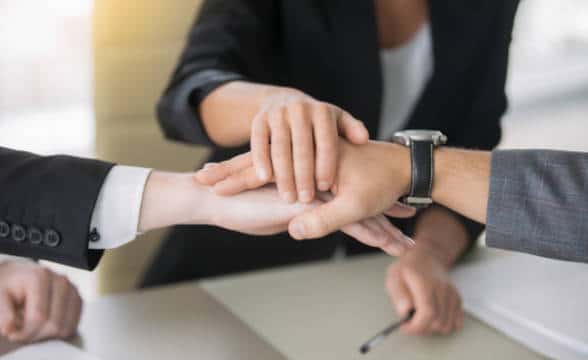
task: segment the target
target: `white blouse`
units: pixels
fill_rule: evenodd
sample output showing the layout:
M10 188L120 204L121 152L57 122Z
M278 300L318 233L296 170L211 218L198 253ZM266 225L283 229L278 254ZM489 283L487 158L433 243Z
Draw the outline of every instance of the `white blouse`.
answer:
M381 50L381 57L383 80L383 92L381 116L378 139L383 140L389 140L395 132L405 127L413 110L421 96L434 70L433 40L429 23L425 23L409 42L397 48Z

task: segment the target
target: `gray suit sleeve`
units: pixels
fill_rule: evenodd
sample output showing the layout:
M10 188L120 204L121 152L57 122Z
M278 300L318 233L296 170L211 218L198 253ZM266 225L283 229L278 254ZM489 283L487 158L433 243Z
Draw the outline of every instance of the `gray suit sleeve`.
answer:
M493 152L487 218L487 246L528 253L551 258L588 263L588 153L541 150L509 150Z

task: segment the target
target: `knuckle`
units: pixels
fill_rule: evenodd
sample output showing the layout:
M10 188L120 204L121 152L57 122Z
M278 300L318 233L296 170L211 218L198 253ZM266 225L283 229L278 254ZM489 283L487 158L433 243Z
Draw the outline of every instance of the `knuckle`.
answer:
M48 336L53 337L59 337L62 330L60 326L56 322L52 321L49 321L45 326L45 331Z
M38 325L45 324L48 320L49 315L47 310L40 308L36 308L31 317L31 322L34 324L38 326Z
M66 288L70 286L70 282L69 282L68 278L62 275L56 275L54 281L57 282L58 285L64 288Z
M32 273L33 278L38 281L46 282L49 281L49 280L52 275L52 273L47 268L41 267L37 267Z
M434 306L433 307L431 303L427 303L422 307L421 312L421 314L423 321L429 323L433 321L436 315L436 312Z

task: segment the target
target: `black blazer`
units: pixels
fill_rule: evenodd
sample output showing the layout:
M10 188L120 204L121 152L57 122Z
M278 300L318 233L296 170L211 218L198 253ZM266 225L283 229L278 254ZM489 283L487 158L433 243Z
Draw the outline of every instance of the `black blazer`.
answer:
M168 139L209 146L214 149L211 161L223 160L247 149L224 149L211 142L204 129L198 111L200 102L212 91L226 82L240 80L294 87L318 99L332 103L346 110L365 123L372 136L377 135L382 102L382 79L374 0L206 0L190 33L186 47L168 86L157 107L159 122ZM410 118L408 128L438 129L447 134L452 146L483 149L491 149L497 145L501 135L500 120L507 107L505 87L510 39L518 0L429 0L429 6L434 46L434 73ZM483 227L460 216L473 239L482 231Z
M104 251L88 249L89 229L94 206L103 183L112 165L100 161L62 156L41 157L28 153L0 147L0 252L17 256L48 260L71 266L87 269L94 269Z

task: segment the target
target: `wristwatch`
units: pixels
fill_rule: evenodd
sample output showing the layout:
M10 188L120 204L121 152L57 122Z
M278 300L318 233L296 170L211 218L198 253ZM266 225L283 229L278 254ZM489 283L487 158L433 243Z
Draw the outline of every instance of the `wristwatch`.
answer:
M407 205L417 208L425 208L433 203L432 196L432 191L434 172L434 161L433 152L436 147L443 145L447 143L447 137L439 131L427 130L408 130L396 132L393 136L392 142L411 148L411 182L410 191L408 195L401 199Z

